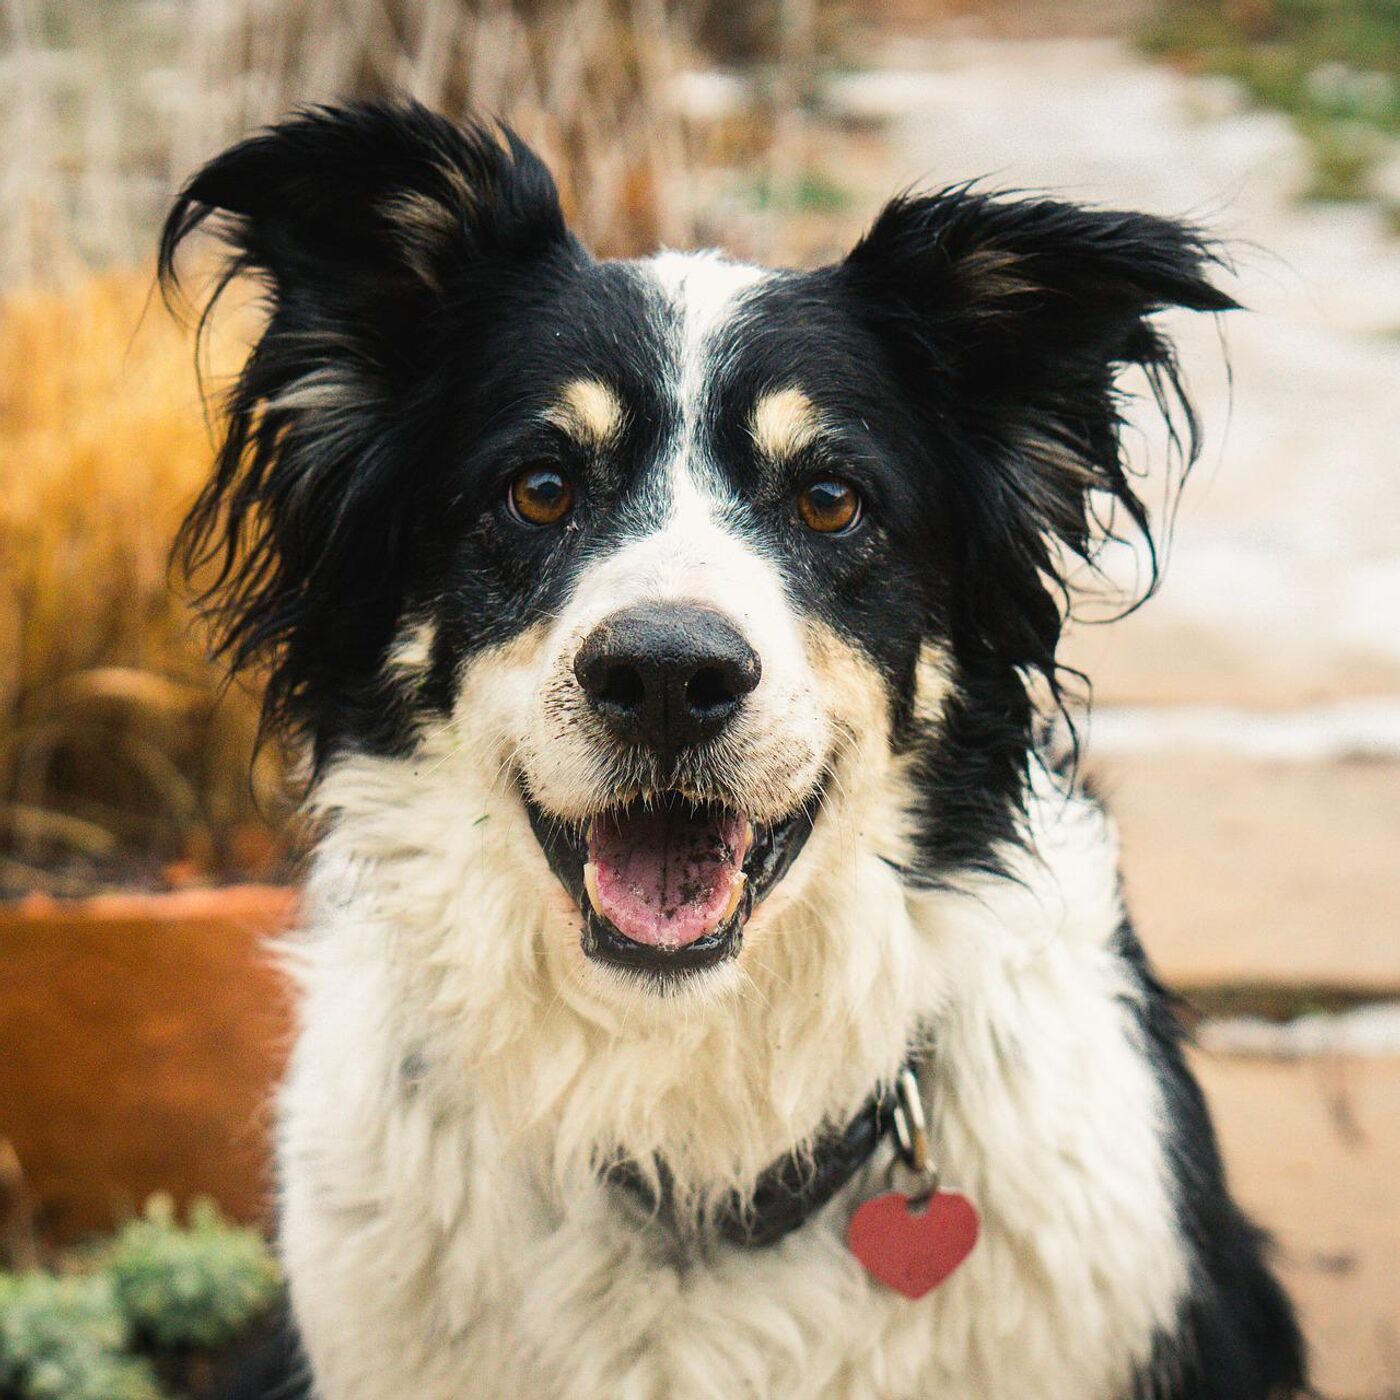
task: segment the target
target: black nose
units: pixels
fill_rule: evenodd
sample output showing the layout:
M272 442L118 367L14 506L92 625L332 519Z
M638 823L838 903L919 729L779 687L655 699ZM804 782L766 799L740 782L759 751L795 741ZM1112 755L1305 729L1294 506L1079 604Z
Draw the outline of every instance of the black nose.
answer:
M716 736L738 709L743 698L758 685L761 673L760 659L738 631L718 610L695 604L647 604L619 611L604 620L585 640L574 661L575 674L596 710L619 737L630 743L646 745L666 755Z

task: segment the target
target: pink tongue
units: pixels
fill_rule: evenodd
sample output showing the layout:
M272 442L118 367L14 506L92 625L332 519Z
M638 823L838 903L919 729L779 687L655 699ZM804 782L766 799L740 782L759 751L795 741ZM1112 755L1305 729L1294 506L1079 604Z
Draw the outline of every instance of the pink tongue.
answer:
M640 808L596 819L588 840L598 909L622 934L636 942L660 948L681 949L716 929L726 915L742 868L747 822L742 815L724 810L669 808L644 811Z

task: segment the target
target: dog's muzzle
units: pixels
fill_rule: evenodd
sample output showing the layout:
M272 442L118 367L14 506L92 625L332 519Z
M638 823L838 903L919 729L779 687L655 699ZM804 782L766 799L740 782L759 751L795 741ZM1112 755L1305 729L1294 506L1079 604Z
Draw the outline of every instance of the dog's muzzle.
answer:
M616 801L582 824L560 821L526 798L534 828L554 872L580 905L585 953L601 961L660 975L698 971L737 954L743 927L756 904L786 871L810 833L818 794L777 822L756 822L732 797L703 781L707 753L734 723L763 675L760 657L723 613L699 603L649 604L621 610L606 618L582 641L573 670L586 699L622 758L619 768L655 774L655 782L616 793Z

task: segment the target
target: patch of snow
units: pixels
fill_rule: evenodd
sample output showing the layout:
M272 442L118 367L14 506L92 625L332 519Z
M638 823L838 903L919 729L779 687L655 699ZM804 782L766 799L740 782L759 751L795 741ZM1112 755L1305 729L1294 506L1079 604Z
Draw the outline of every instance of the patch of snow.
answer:
M1348 700L1275 712L1222 705L1097 707L1079 726L1091 755L1163 752L1214 752L1251 758L1300 763L1343 759L1400 760L1400 699L1380 698Z
M1317 1056L1384 1058L1400 1055L1400 1001L1368 1005L1337 1014L1310 1014L1282 1024L1255 1018L1233 1018L1206 1022L1196 1030L1197 1041L1206 1052L1228 1056L1293 1060Z

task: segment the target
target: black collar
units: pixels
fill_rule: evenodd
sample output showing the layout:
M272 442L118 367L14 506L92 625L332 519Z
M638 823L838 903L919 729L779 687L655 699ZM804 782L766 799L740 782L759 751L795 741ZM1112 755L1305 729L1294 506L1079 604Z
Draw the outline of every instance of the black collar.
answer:
M808 1152L786 1154L766 1168L747 1197L735 1192L713 1217L713 1231L730 1244L753 1248L772 1245L797 1229L829 1202L865 1166L893 1125L893 1091L881 1086L842 1130L832 1130L819 1137ZM669 1171L659 1162L660 1199L633 1163L625 1160L612 1165L607 1179L627 1192L651 1217L677 1233L686 1233L675 1211Z

